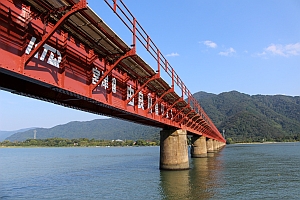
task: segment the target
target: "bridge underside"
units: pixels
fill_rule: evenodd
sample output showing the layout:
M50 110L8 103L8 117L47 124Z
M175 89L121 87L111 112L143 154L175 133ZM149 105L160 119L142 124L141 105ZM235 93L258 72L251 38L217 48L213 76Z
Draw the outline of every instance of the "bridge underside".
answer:
M133 115L131 112L130 114L123 110L102 103L86 97L54 86L35 79L32 79L10 71L0 68L0 89L8 91L12 93L29 97L57 104L63 106L84 111L96 114L101 115L118 118L146 125L158 127L162 128L166 126L162 123L153 120L153 121L138 115Z

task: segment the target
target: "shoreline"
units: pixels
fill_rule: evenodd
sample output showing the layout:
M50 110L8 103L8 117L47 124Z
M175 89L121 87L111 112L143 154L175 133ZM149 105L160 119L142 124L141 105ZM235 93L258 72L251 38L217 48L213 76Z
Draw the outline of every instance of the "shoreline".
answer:
M258 142L244 143L238 143L228 144L226 145L240 144L269 144L284 143L299 143L299 141L294 141L292 142Z
M0 146L0 150L2 148L128 148L145 147L159 147L159 145L155 145L151 146L150 145L148 146L63 146L59 147L55 146Z

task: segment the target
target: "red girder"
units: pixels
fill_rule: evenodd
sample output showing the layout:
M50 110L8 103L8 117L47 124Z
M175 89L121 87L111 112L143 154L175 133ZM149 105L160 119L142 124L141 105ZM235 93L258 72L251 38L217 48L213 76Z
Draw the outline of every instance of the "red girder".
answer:
M160 78L159 74L155 74L155 75L151 77L141 86L140 86L130 98L126 100L126 104L128 104L134 97L138 95L138 94L148 83L152 81Z
M185 113L183 117L179 122L180 125L182 122L188 115L189 114L192 112L194 112L194 110L190 110L186 115Z
M178 103L185 100L182 99L184 98L179 98L179 99L175 101L172 105L168 107L166 111L162 116L163 117L165 117L166 114Z
M109 52L100 46L94 41L89 38L90 37L86 37L83 35L85 34L80 31L77 31L76 34L78 34L82 37L85 37L86 40L94 46L98 46L96 47L105 54L109 54ZM74 24L73 26L71 23L68 23L68 26L73 29L75 30Z
M18 24L19 15L17 6L13 6L13 1L5 0L2 5L0 18L3 18L5 22L12 22L5 26L0 23L0 33L5 35L0 40L1 46L4 42L6 47L0 50L4 57L14 60L14 65L0 58L0 76L6 80L13 79L14 84L0 83L0 87L23 94L85 111L112 116L149 125L160 127L170 126L177 128L185 128L191 133L201 135L221 141L225 141L215 126L161 52L122 1L113 0L113 6L109 5L108 0L104 0L113 10L129 29L132 34L132 48L128 47L121 39L109 34L113 32L97 16L88 14L93 13L86 4L86 0L64 0L70 4L71 8L64 12L67 7L63 6L56 8L45 1L36 1L30 14L34 31L28 29L24 19ZM157 62L157 73L136 54L136 43L137 39ZM24 52L26 45L24 38L35 37L43 35L36 47L32 46L30 51ZM152 94L151 102L144 110L147 100L139 97L131 106L127 104L141 92L143 90L143 96L147 92ZM43 45L56 50L49 50L42 59L31 59L40 52L42 47L47 48ZM159 103L165 106L166 110L155 114L149 112ZM171 78L171 83L167 83L160 77L161 67ZM15 54L16 50L10 51L9 39L16 40L14 47L21 53ZM113 87L103 84L106 77L118 84ZM45 20L50 16L54 25L51 29L41 18ZM49 56L56 56L57 66L49 64ZM80 26L79 31L75 31L82 20L94 26ZM10 10L10 5L14 13L2 14L6 6ZM92 69L104 69L104 73L99 76ZM175 91L175 83L181 91L181 98ZM132 85L134 89L128 97L128 85ZM125 15L124 19L118 14L119 10ZM102 38L100 47L97 42L98 37ZM152 103L153 93L157 99ZM165 117L172 111L172 117ZM75 13L75 18L67 19ZM47 12L40 12L43 7ZM63 13L61 18L55 16L56 11L59 17ZM42 17L41 13L49 13ZM42 18L33 17L38 15ZM15 18L11 20L12 14ZM124 7L126 12L122 11ZM96 32L100 34L95 36Z
M87 8L87 4L86 0L81 0L70 9L70 11L66 12L66 13L55 25L50 32L49 32L43 36L41 41L39 43L25 58L24 63L24 68L28 63L39 50L48 40L53 34L62 24L68 17L77 12L81 10L83 10Z
M177 112L173 118L176 119L176 117L180 114L182 114L182 111L190 106L188 105L186 105L186 106L182 108Z
M193 119L198 116L199 118L200 116L197 112L193 117L188 120L193 124L189 125L187 124L188 127L192 126L195 122L196 124L197 119L196 121L194 120Z
M106 70L104 74L103 74L95 85L95 86L92 87L92 91L94 91L107 75L112 72L112 71L119 63L120 62L124 59L128 57L130 57L136 55L135 50L135 48L132 48L131 50L125 53L125 55L121 56L114 64L110 65L108 70Z
M152 110L156 104L160 102L165 95L169 93L174 92L174 88L170 88L169 90L164 92L153 104L150 108L147 109L147 112L149 112L149 110Z
M199 122L197 121L196 127L194 127L195 130L198 130L202 126L202 123L201 122L204 122L205 123L205 121L201 121L201 119L204 120L200 117L201 119L200 120L201 122Z

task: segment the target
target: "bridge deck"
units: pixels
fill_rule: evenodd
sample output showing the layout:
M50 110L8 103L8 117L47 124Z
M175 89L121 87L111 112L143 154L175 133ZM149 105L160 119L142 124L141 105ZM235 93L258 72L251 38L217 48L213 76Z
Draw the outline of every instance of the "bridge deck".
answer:
M160 127L167 127L184 128L194 134L200 134L223 142L224 139L206 114L189 92L178 76L158 50L153 54L157 54L158 70L153 70L135 51L135 39L133 47L129 47L91 8L87 6L85 1L71 0L42 0L38 1L30 0L19 0L11 1L7 0L0 3L1 36L0 41L1 47L0 72L0 88L16 93L74 108L105 115L116 117L135 122ZM172 78L171 86L159 76L161 63L163 68ZM182 89L181 97L174 91L174 82ZM144 48L151 48L152 41L148 38L144 38L147 42ZM137 21L133 21L134 28L132 32L135 37L141 41L135 34Z

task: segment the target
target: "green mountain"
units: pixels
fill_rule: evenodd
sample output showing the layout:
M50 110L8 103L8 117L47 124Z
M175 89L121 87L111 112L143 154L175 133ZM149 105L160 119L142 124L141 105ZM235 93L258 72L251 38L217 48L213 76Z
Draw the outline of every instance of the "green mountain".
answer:
M241 142L266 141L285 141L300 140L300 96L268 95L254 95L252 96L234 91L229 92L225 92L218 95L202 92L195 93L193 96L198 100L205 111L215 124L220 131L225 130L226 138L228 142Z
M35 129L33 128L25 128L27 129L23 129L12 131L1 131L0 129L0 142L4 141L5 139L6 138L14 134L19 132L23 132L31 129Z
M27 139L32 139L34 136L34 130L36 130L36 138L38 139L55 138L53 137L62 138L70 138L68 139L84 138L102 140L114 140L118 139L125 140L125 139L134 140L142 139L147 140L159 139L160 128L151 127L129 122L127 121L111 118L109 119L98 119L90 121L80 122L76 121L46 129L47 128L36 128L36 129L14 134L6 139L10 141L23 141Z
M230 92L225 92L218 95L204 92L195 93L194 97L199 101L201 105L220 131L225 130L226 138L228 142L278 141L287 141L300 140L300 96L295 97L280 95L254 95L252 96L234 91ZM49 129L41 128L36 128L36 139L43 139L56 137L73 139L80 138L107 140L119 139L136 140L140 139L147 140L159 139L159 128L151 127L112 118L108 119L99 119L91 121L81 122L71 122L63 125L59 125ZM17 133L7 138L9 141L23 141L34 136L33 130Z

